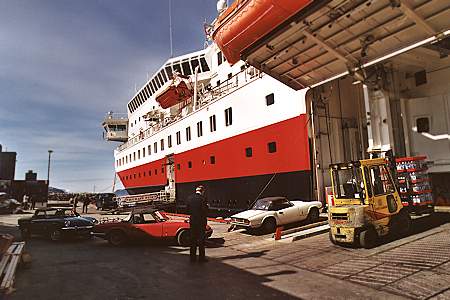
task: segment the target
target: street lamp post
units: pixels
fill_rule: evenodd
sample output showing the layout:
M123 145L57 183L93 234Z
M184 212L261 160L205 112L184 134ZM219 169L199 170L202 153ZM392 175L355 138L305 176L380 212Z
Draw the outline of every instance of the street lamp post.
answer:
M50 173L50 167L51 155L53 152L53 150L48 150L48 172L47 176L48 174L47 178L48 188L50 187L49 183Z

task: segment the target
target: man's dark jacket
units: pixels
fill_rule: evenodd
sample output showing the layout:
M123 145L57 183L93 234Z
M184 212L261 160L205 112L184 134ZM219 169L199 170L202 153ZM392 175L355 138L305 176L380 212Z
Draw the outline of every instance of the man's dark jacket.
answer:
M190 221L191 227L198 226L201 228L206 226L207 222L207 217L208 207L205 197L200 194L196 193L192 195L187 199L187 210L190 216Z

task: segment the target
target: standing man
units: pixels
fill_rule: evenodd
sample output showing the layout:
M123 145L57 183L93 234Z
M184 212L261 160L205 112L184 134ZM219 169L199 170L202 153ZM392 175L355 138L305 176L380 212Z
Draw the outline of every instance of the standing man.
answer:
M73 198L73 210L76 214L77 204L78 204L79 196L78 194L75 194Z
M205 255L205 228L207 224L207 217L208 207L206 199L204 195L205 191L205 187L201 185L196 188L195 194L191 195L187 200L187 211L190 216L190 236L191 240L190 255L190 261L195 262L197 258L196 256L197 246L199 249L199 262L207 262Z
M24 194L23 199L23 203L22 201L23 208L24 210L28 210L28 202L29 198L27 194Z
M29 199L31 203L31 209L34 210L35 208L36 200L35 196L31 195L30 194Z
M88 205L89 205L91 200L89 196L87 195L85 195L83 200L83 204L82 211L83 213L87 213L88 211Z

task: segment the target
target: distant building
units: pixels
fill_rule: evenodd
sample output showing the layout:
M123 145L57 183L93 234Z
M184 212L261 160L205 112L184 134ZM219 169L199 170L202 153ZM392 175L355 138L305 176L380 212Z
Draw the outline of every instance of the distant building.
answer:
M21 202L25 194L32 197L37 202L46 202L48 194L48 184L47 180L37 180L37 173L30 170L25 174L25 180L15 180L16 152L3 152L0 144L0 192L5 192L11 195L12 197Z
M14 180L15 174L16 159L17 153L15 152L4 152L2 151L2 147L0 144L0 180Z

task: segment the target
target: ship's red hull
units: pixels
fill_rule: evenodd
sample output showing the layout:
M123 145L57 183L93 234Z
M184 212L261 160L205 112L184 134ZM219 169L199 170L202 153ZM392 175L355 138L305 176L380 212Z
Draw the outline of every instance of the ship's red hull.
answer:
M205 184L214 196L210 199L212 203L218 202L218 206L236 202L236 206L242 207L248 200L244 194L251 195L259 192L271 177L275 178L273 185L277 184L279 193L296 195L305 197L310 194L310 161L306 114L290 119L239 135L174 155L175 179L177 198L183 194L191 193L194 186L199 183ZM118 174L125 188L138 193L145 191L163 189L167 183L166 158L123 171ZM268 143L276 142L276 152L269 153ZM246 149L252 147L252 156L247 158Z

